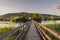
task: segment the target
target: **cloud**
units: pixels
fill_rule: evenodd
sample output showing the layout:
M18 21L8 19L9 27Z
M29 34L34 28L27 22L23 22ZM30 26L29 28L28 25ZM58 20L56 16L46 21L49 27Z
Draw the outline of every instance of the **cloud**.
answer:
M54 9L59 9L60 11L60 5L54 5L54 7L53 5Z

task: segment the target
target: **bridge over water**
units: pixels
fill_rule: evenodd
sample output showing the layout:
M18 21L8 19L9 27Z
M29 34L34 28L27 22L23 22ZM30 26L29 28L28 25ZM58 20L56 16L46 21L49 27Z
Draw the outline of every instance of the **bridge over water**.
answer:
M59 34L56 32L48 28L47 28L41 24L35 21L29 21L31 22L27 22L22 25L19 27L18 27L15 29L5 34L0 37L0 40L4 40L8 37L14 34L14 32L17 36L14 38L12 39L15 40L51 40L51 39L47 34L47 32L49 32L59 39L60 40L60 34ZM46 34L42 29L42 28L46 30Z

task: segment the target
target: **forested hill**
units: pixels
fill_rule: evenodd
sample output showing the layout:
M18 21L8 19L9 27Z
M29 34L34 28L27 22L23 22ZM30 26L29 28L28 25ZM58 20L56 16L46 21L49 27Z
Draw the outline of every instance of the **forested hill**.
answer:
M36 13L32 13L22 12L20 13L10 13L3 15L1 15L5 18L16 16L19 16L28 15L32 16L30 15L38 14L44 16L53 16L49 14L44 14Z
M38 14L44 17L50 17L54 15L46 14L34 13L22 12L20 13L10 13L3 15L1 15L0 20L6 20L6 19L10 20L12 17L17 16L22 16L26 15L31 17L33 15ZM55 16L58 17L60 18L60 16Z

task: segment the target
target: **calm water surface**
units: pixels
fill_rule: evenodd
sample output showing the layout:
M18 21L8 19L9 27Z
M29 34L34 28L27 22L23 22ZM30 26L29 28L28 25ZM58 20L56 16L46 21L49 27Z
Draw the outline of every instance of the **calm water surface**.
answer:
M45 21L44 20L40 23L43 24L49 24L60 23L60 20L52 21L53 20Z
M20 23L16 23L7 21L0 21L0 28L7 27L11 27L11 26L15 27L19 27L20 25Z

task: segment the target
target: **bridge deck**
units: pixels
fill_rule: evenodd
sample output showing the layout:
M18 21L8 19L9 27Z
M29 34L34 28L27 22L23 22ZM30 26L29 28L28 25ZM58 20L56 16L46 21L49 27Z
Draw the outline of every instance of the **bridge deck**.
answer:
M32 23L26 35L23 40L41 40L41 38L33 22Z

